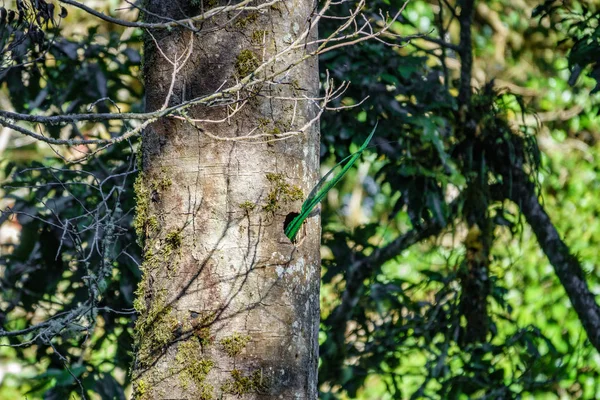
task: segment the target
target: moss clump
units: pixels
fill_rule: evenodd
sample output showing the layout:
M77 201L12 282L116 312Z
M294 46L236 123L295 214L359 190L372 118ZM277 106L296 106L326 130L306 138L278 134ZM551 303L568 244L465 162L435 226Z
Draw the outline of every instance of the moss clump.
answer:
M150 399L150 388L149 386L144 379L138 379L138 380L134 382L133 398L139 400L145 400Z
M251 39L251 43L258 46L263 44L263 39L264 41L268 34L268 31L264 30L257 30L252 32Z
M139 144L136 151L136 164L138 171L142 171L143 169L143 147L141 143L139 143Z
M246 49L241 51L236 60L235 65L235 70L238 77L244 77L249 75L257 69L259 65L259 58L251 51Z
M160 264L167 266L167 276L170 277L173 273L177 271L178 264L173 261L172 257L175 253L175 257L176 256L181 254L181 248L183 240L183 236L181 230L171 230L165 237L159 251L158 256L155 261Z
M147 308L146 305L146 301L145 297L146 297L148 289L148 281L146 272L144 270L142 264L142 271L143 275L141 280L138 285L134 293L136 297L133 302L133 306L137 313L140 314L145 313Z
M144 239L159 229L158 218L154 215L150 215L150 207L152 199L156 198L157 194L169 188L172 184L172 180L168 176L168 172L166 168L161 168L161 179L152 179L149 185L147 183L147 175L143 172L138 174L134 183L134 189L136 197L136 214L133 223L137 236L140 246Z
M256 12L252 12L245 17L239 18L234 24L235 27L239 29L244 29L247 25L255 22L258 18L258 13Z
M268 384L264 378L261 370L256 370L248 376L243 375L241 371L234 369L231 373L231 379L229 379L221 386L221 390L225 393L231 394L239 396L249 393L264 393L268 388Z
M209 384L204 384L199 388L195 391L196 399L203 400L212 400L215 398L213 392L214 394L214 386Z
M181 386L184 390L193 392L196 399L203 400L210 400L214 398L214 387L206 382L206 378L208 374L214 366L214 361L202 357L202 349L199 343L191 340L179 344L176 356L177 368L177 372Z
M264 118L258 118L258 128L263 132L272 135L278 135L291 129L291 123L288 122L276 121L271 122L271 120ZM293 106L290 111L289 107L286 111L293 112Z
M278 127L283 131L288 131L292 129L292 126L290 122L288 121L278 121L274 124Z
M182 234L181 232L177 230L178 231L172 231L167 234L165 238L165 245L174 250L180 248L182 243Z
M158 218L154 215L150 215L152 216L148 216L146 220L146 226L149 232L155 232L159 229L159 225Z
M145 173L139 173L134 183L134 189L136 197L136 211L133 223L139 243L146 237L149 216L150 200L150 191L145 182ZM155 217L151 225L155 227L155 230L158 226L158 222Z
M251 337L246 335L241 335L238 333L234 333L233 335L223 338L220 343L224 350L230 357L234 357L238 355L246 346L249 341L250 341Z
M255 209L256 205L256 204L249 201L245 201L245 202L239 204L238 206L243 210L248 213Z
M158 190L163 191L170 187L172 184L172 179L165 176L164 176L167 172L166 173L166 169L162 169L161 172L163 174L163 178L159 180L154 179L151 183L151 186L153 190Z
M265 211L273 213L281 208L281 202L286 203L303 199L304 195L302 189L296 185L291 185L285 181L283 174L267 173L266 177L273 187L271 191L268 193L266 203L263 207Z
M215 313L213 312L201 314L193 311L191 319L191 326L193 330L193 334L198 340L200 344L203 348L212 344L214 340L211 333L210 326L215 320Z
M271 122L269 119L265 118L259 118L258 121L258 125L259 129L264 130Z
M163 350L163 349L175 339L175 333L178 328L178 323L177 318L173 315L171 306L167 305L166 290L162 290L157 292L150 306L142 305L143 296L138 296L138 300L135 305L148 311L142 315L135 321L135 342L138 353L137 362L143 367L149 366Z
M144 260L140 268L142 272L142 278L135 292L136 297L134 301L134 308L139 314L143 314L147 311L146 300L148 293L148 281L151 277L151 273L162 265L167 265L171 267L168 269L169 273L176 271L176 265L172 262L171 257L174 251L179 250L182 244L183 237L179 230L174 230L166 235L164 241L155 254L154 247L150 244L146 246L146 250L143 258ZM151 243L157 243L158 239L154 238Z

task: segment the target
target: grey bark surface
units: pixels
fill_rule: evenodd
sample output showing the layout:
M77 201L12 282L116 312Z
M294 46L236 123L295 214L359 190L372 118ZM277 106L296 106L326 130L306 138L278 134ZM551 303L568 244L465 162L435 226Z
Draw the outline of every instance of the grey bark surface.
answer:
M138 183L138 218L145 234L143 274L136 306L140 314L136 329L136 355L133 367L134 398L163 399L317 399L320 256L320 222L318 213L308 218L295 244L284 235L285 216L300 209L301 203L319 178L319 137L318 124L303 134L283 140L260 144L215 140L205 134L234 139L256 128L266 133L302 126L316 116L316 106L305 103L294 112L293 102L268 97L318 96L318 71L314 58L280 77L281 82L240 93L249 101L245 108L225 123L199 123L197 127L173 118L162 118L143 133L143 177ZM192 56L176 77L171 103L175 104L217 90L226 80L230 86L240 77L239 59L251 53L259 60L285 47L286 41L306 25L314 4L305 0L283 1L263 12L224 16L205 23L202 32L195 34ZM152 38L147 37L144 64L147 111L161 108L171 84L173 66L166 62ZM172 60L185 53L192 33L183 29L152 33L162 52ZM148 0L145 5L154 14L179 19L199 11L187 1ZM227 106L190 108L188 117L219 120L227 116ZM296 53L281 59L273 68L283 68Z

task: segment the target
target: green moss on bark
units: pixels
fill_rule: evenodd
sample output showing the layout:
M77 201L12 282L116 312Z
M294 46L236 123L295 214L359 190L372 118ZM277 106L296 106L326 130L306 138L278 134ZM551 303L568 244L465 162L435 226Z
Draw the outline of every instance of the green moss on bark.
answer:
M150 191L144 181L144 173L139 173L134 183L134 189L136 197L136 211L133 223L139 243L142 243L146 236L148 223L150 202ZM152 228L155 228L159 225L155 218L152 223Z
M215 320L215 312L208 312L202 313L192 312L192 315L190 319L190 325L192 329L193 336L197 338L201 346L204 348L212 344L214 340L210 329Z
M277 211L281 208L281 203L287 203L303 199L304 195L302 190L299 186L290 184L286 182L283 174L268 173L266 176L272 187L271 191L267 195L266 203L262 208L269 213L273 213Z
M258 17L258 13L256 12L252 12L247 15L247 16L239 18L234 24L235 27L241 30L246 28L246 26L253 23L257 21Z
M250 213L252 211L256 208L256 204L250 201L246 201L242 203L241 203L238 205L240 209L244 210L246 213Z
M236 332L232 335L224 338L220 341L220 343L224 350L230 357L234 357L238 355L245 347L249 341L250 341L251 337L247 335L242 335Z
M250 50L245 49L241 51L236 59L234 67L238 78L241 78L249 75L257 69L259 65L259 60L257 56Z
M268 384L262 373L262 370L255 370L249 375L244 375L240 370L234 369L231 373L231 379L229 379L221 386L221 390L225 393L240 396L250 393L264 393L268 388Z
M178 326L178 321L174 314L171 306L167 304L167 290L161 290L154 294L149 306L144 307L147 311L144 315L140 315L136 321L135 326L135 343L137 350L137 362L143 367L151 365L170 343L175 339Z
M268 35L268 31L266 30L256 30L252 32L251 37L251 41L252 45L257 46L258 46L262 45Z
M151 214L151 202L153 198L157 197L168 188L172 185L172 180L168 175L168 171L163 168L158 179L152 179L148 185L147 180L147 174L142 172L138 174L134 183L134 190L136 197L136 213L133 223L138 239L138 243L143 244L144 240L159 230L159 222L157 216Z
M202 353L202 348L198 341L193 340L189 340L179 344L175 360L177 365L176 370L182 389L193 395L195 399L204 400L210 400L214 399L214 387L206 382L207 376L214 366L214 362L204 357Z
M146 380L142 379L138 379L135 383L134 381L133 389L133 393L132 397L133 399L142 400L150 400L151 398L150 388Z

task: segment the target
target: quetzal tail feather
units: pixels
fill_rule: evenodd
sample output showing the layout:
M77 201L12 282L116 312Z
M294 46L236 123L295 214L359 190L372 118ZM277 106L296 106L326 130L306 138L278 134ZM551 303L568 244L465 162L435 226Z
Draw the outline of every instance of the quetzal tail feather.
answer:
M300 228L305 220L316 206L325 197L329 190L338 183L357 160L368 145L374 134L377 127L377 123L365 141L357 151L342 160L321 178L302 205L300 213L289 223L285 229L286 236L293 242ZM331 180L327 180L334 170L342 164L344 164L341 170Z

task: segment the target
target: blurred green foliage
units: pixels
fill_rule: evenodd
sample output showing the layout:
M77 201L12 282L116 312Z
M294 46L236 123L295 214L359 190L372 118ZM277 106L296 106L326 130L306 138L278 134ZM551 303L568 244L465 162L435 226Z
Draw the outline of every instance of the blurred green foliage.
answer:
M123 399L129 382L128 369L132 359L133 294L140 278L138 264L140 257L131 225L135 203L131 190L136 170L133 143L121 143L84 162L69 162L85 157L89 150L84 147L62 150L14 136L0 158L2 188L0 221L4 227L17 226L20 230L17 243L3 243L0 249L1 325L3 330L12 331L47 322L43 330L27 335L0 338L0 399L65 399L95 393L96 398ZM135 30L115 31L84 13L48 8L51 3L22 1L18 5L9 3L4 6L22 17L4 19L0 25L3 65L0 69L0 84L3 109L24 113L43 115L84 112L140 111L143 91L139 76L141 32ZM43 133L53 137L85 138L118 135L125 129L122 123L108 121L104 123L71 124L66 131L58 126L48 126Z
M469 105L481 127L479 142L462 135L462 112L457 100L460 64L454 48L444 49L420 35L458 44L459 34L453 2L412 0L394 29L396 34L418 36L396 48L374 41L324 54L320 61L322 77L327 69L336 80L353 82L336 106L351 106L370 96L357 108L326 114L322 120L322 155L324 171L357 149L379 119L378 130L360 165L329 194L323 209L323 269L320 379L321 399L466 399L477 398L594 399L600 397L600 356L591 346L553 270L513 202L486 201L484 207L493 224L489 277L489 333L484 342L464 344L465 321L460 308L464 266L468 257L466 216L480 196L469 202L459 197L483 179L486 185L506 179L505 164L522 152L541 190L544 205L567 244L584 266L592 292L599 293L600 185L597 178L600 167L598 73L598 10L586 2L478 1L472 28L474 49L473 98ZM26 329L30 325L78 308L90 298L99 299L100 312L87 314L51 337L37 337L26 347L0 347L0 387L0 398L61 399L85 395L101 399L125 398L131 354L132 305L140 256L132 226L135 142L118 145L85 162L65 164L45 145L29 143L3 151L3 204L21 213L16 220L22 228L18 245L3 247L0 257L1 304L0 321L4 330ZM138 78L140 31L120 31L78 14L83 30L54 28L30 43L48 52L18 53L31 61L0 73L2 95L16 111L53 114L87 111L141 110L142 89ZM356 302L344 318L344 325L332 318L346 288L348 266L371 255L405 233L432 225L446 227L372 266L356 288ZM109 123L72 127L71 137L118 135L123 126ZM369 1L364 11L376 21L379 9L394 11L404 3L396 0ZM109 242L101 240L111 218L119 226ZM3 345L21 343L26 335L0 339ZM333 22L321 26L322 35L333 29ZM57 137L62 133L49 127L48 134ZM12 222L4 212L1 223Z
M490 333L485 342L461 347L460 332L465 323L460 314L461 266L466 257L464 224L452 225L441 234L423 241L380 265L361 284L358 301L348 318L348 325L335 325L329 313L335 312L347 284L343 276L349 265L374 253L398 236L433 219L441 224L448 215L447 191L463 191L471 178L457 153L457 102L458 62L452 48L443 53L425 40L415 39L403 48L392 50L375 41L321 58L321 67L354 84L340 103L353 104L370 95L360 110L324 116L322 123L324 155L344 156L349 142L359 143L379 115L380 127L366 174L356 176L324 210L324 273L322 299L324 317L320 376L323 399L462 398L599 398L599 356L586 340L580 322L543 252L512 202L492 203L488 211L494 222L494 244L491 251L489 311L491 318ZM590 23L599 14L580 5L535 2L478 2L472 27L475 58L473 75L478 87L471 107L487 103L484 84L494 80L499 94L484 114L494 113L527 138L534 135L545 154L530 153L532 163L541 166L533 178L539 180L544 203L559 231L583 264L593 293L598 293L598 262L594 242L600 238L600 230L595 229L598 208L595 161L598 156L598 99L594 92L594 81L582 75L576 85L571 78L585 35L595 38L588 28L571 22L575 17ZM431 32L432 37L458 43L458 27L449 21L453 12L441 2L411 1L396 32L405 35ZM594 78L595 58L578 62ZM540 15L540 8L551 4L559 11ZM372 4L372 10L396 5L392 1ZM335 333L345 326L344 342ZM537 141L527 140L533 150ZM589 46L599 49L590 39Z

